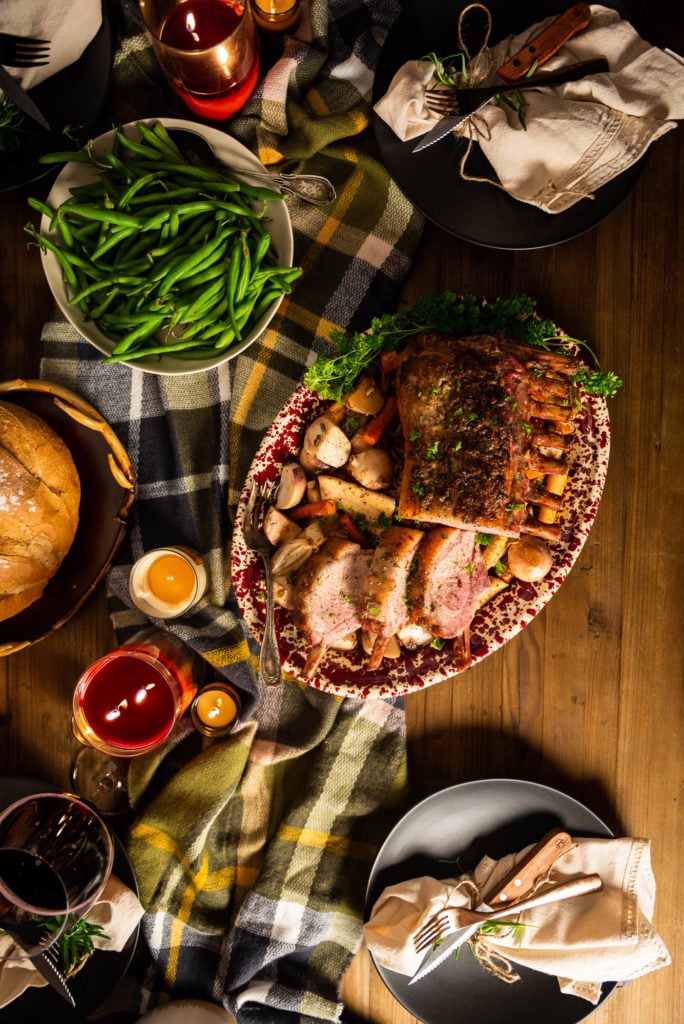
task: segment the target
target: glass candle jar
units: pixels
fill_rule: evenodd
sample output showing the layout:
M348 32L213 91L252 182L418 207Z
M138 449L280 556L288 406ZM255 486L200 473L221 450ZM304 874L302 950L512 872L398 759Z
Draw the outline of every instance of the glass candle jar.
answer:
M134 564L129 577L129 594L134 604L147 615L162 619L175 618L192 608L203 596L207 585L207 576L201 555L186 547L167 547L152 550L146 553Z
M195 728L205 736L214 737L220 737L232 731L239 719L242 704L239 692L229 683L222 681L213 681L199 691L191 706L191 717Z
M248 0L140 0L140 7L146 27L161 66L175 91L193 113L210 120L224 120L236 114L248 100L258 81L260 67L257 37Z
M253 6L254 20L260 29L270 33L281 33L293 30L299 22L301 13L300 0L253 0Z

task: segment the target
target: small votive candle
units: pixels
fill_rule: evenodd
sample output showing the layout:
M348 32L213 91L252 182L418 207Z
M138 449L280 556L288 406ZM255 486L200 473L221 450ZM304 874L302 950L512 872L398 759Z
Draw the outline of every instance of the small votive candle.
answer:
M240 715L242 703L238 692L231 684L221 681L215 681L208 684L199 691L191 706L191 717L195 728L205 736L217 737L227 734L232 730Z
M143 555L134 565L129 576L129 594L135 606L148 615L162 619L169 619L179 616L194 606L204 594L207 584L207 576L201 555L186 547L165 547L151 550Z
M252 5L254 19L259 28L267 32L276 33L286 32L296 27L301 15L300 0L253 0Z

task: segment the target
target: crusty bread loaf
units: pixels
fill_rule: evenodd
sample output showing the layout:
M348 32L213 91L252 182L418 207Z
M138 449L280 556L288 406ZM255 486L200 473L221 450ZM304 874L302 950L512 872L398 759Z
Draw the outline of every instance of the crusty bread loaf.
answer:
M27 607L41 596L47 583L59 568L73 541L78 524L81 488L78 473L67 445L42 418L16 404L0 401L0 620L5 620Z

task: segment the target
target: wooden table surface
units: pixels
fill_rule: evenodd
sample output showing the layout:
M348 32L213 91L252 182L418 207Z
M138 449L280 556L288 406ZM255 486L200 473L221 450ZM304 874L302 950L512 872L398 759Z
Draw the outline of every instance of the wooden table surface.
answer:
M596 523L566 583L535 621L502 649L457 678L406 698L410 778L416 800L452 784L485 778L510 777L536 781L561 790L585 803L618 834L650 838L657 886L655 924L675 963L619 990L591 1019L598 1024L676 1024L682 1020L681 973L683 968L681 847L684 840L682 790L683 685L682 582L684 578L681 455L684 442L682 339L684 309L682 129L659 140L635 189L601 224L579 238L545 250L494 251L463 242L428 225L417 260L403 290L402 304L427 291L450 290L493 297L523 291L537 298L540 308L573 336L591 341L603 364L624 379L622 390L610 402L612 444L608 477ZM70 697L79 670L114 644L101 588L65 627L41 643L0 660L0 773L38 777L66 787L74 745L70 729ZM35 251L27 251L22 226L30 218L25 198L42 190L37 185L0 195L0 378L37 377L41 327L54 306ZM390 996L362 947L343 980L343 996L351 1014L374 1024L414 1024L414 1019ZM668 46L663 12L643 4L639 26L646 39Z

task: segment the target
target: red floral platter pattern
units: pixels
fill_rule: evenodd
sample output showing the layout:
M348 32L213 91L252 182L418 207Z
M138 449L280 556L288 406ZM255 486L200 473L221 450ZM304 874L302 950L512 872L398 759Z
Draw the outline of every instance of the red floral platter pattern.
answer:
M544 580L534 584L515 581L477 613L471 625L472 666L496 651L529 625L565 581L590 532L598 510L607 473L610 445L610 425L606 401L603 397L586 395L568 459L569 472L562 511L557 520L561 527L561 538L552 545L553 566ZM362 649L349 652L328 650L313 678L305 679L303 672L309 644L307 636L295 627L287 610L275 608L276 631L283 671L303 683L337 695L359 698L386 698L410 693L456 676L450 643L440 651L429 646L405 653L399 659L387 659L378 670L369 671ZM241 524L252 483L277 480L283 465L297 456L307 425L329 406L301 383L273 422L257 451L240 496L231 552L232 581L239 607L252 635L261 644L265 611L265 582L260 558L246 547Z

